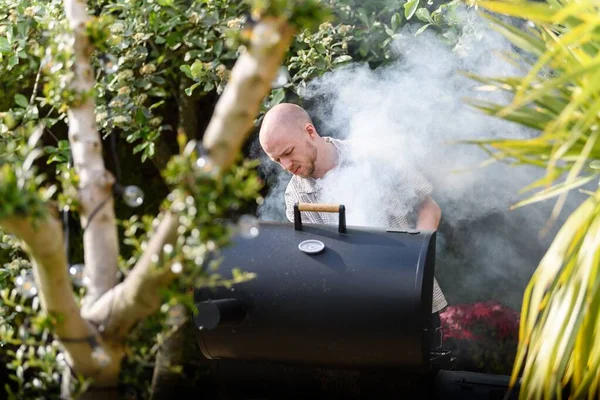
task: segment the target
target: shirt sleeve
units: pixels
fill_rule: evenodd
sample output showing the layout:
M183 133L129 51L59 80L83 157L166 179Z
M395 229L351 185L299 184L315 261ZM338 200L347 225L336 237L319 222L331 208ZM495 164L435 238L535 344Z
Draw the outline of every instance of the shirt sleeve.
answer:
M433 187L429 181L417 170L409 166L407 169L407 179L410 185L412 185L419 196L421 202L431 195L433 191Z
M292 181L291 179L286 188L285 195L286 216L289 221L292 222L294 221L294 207L295 203L299 202L298 196Z

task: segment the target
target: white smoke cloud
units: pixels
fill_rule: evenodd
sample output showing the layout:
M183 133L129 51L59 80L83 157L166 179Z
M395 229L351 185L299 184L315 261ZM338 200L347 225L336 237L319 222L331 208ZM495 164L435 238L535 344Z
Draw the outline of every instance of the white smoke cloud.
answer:
M463 33L457 46L450 48L429 31L415 37L415 28L406 26L394 46L400 58L393 64L373 70L365 64L355 64L335 70L311 82L301 93L321 135L357 141L362 152L375 164L363 163L344 171L334 170L320 181L322 202L338 202L346 205L348 225L385 226L385 209L380 202L394 189L387 182L397 171L394 166L401 162L409 163L423 174L434 187L433 197L442 209L443 223L439 230L436 276L450 301L472 301L493 297L518 308L524 287L555 231L540 241L539 234L550 214L551 202L511 211L507 208L520 198L518 191L543 175L544 171L530 167L513 167L500 163L478 169L472 169L490 157L476 146L454 144L457 140L492 138L528 138L537 133L517 125L487 116L467 105L464 99L475 97L507 102L511 99L501 92L478 92L473 89L480 84L460 74L465 71L488 76L520 75L524 74L497 54L511 50L510 44L487 26L487 22L473 12L465 10L460 14ZM274 188L259 211L260 219L285 219L283 193L291 175L282 172L271 180ZM397 193L409 208L413 203L414 192ZM391 167L378 168L382 163Z

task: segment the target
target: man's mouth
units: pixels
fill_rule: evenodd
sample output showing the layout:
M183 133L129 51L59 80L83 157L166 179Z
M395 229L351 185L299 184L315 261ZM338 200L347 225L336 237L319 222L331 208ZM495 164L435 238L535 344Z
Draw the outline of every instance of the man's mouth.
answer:
M299 170L300 170L301 166L298 166L293 172L293 174L298 174Z

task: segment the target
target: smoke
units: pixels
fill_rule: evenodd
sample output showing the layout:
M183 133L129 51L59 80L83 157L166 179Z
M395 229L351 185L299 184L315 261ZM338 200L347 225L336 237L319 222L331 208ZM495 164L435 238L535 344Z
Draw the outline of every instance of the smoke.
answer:
M438 232L436 268L436 276L450 303L495 299L519 309L524 288L555 233L556 229L541 239L539 234L550 215L553 201L510 211L509 206L519 200L519 190L541 177L545 171L531 167L515 167L498 163L482 168L475 168L490 157L475 145L458 145L456 140L531 137L537 133L517 125L487 116L467 105L464 98L479 98L506 103L511 100L506 93L474 90L479 84L459 73L465 71L487 76L522 75L526 73L498 55L512 50L510 44L492 29L475 12L465 11L459 13L463 32L457 45L452 49L428 30L415 38L415 28L406 26L395 44L398 62L373 70L366 65L354 64L331 72L307 85L300 93L321 135L351 140L359 151L355 155L369 161L345 170L333 170L319 182L322 202L338 202L346 205L348 225L385 226L387 207L381 200L392 194L398 198L397 212L409 211L417 195L411 190L402 190L390 183L401 176L407 164L421 173L433 186L433 197L442 209L442 223ZM291 176L267 161L263 168L276 168L268 172L272 189L259 211L260 219L285 220L283 193ZM568 203L563 215L571 211L575 202Z

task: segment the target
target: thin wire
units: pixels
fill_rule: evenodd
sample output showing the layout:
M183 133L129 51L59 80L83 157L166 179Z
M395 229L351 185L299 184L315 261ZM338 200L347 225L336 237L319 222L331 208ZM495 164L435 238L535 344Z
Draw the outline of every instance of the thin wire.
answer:
M65 245L65 252L67 264L68 269L70 265L70 242L69 237L70 233L69 224L69 212L67 206L63 210L63 234ZM70 152L69 157L67 163L67 169L71 170L72 157Z
M52 132L51 132L49 128L45 127L44 126L46 133L47 131L58 144L59 140Z
M90 225L94 217L101 209L111 198L113 194L110 194L93 210L88 219L85 227L83 227L83 231L85 232L86 230Z

